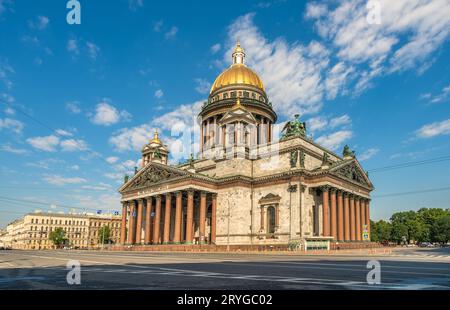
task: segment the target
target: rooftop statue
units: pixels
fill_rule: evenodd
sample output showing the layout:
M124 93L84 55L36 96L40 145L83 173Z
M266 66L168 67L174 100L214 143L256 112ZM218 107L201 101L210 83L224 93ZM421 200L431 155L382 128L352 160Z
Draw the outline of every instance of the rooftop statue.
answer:
M355 158L356 154L355 155L355 151L350 150L349 146L347 145L345 145L343 151L343 157L346 158Z
M294 116L295 120L287 122L282 131L284 134L282 135L282 139L297 136L305 137L306 139L306 123L299 120L299 114L295 114Z

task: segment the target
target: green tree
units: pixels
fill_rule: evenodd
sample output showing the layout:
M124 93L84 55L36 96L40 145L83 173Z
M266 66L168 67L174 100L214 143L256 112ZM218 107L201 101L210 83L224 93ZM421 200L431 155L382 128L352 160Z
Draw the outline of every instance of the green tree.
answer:
M442 209L436 208L422 208L417 212L422 221L425 225L427 230L428 236L426 241L436 242L440 242L442 236L438 236L437 233L439 229L436 225L442 220L440 219L450 216L450 211ZM441 222L441 226L442 224L444 222Z
M65 231L60 226L53 231L51 233L50 231L49 238L57 248L60 248L69 242L65 235Z
M109 226L105 225L101 227L99 231L99 243L102 244L108 244L112 242L111 237L111 231Z
M436 221L432 227L432 233L435 239L435 242L438 242L446 244L450 239L450 215L448 215L440 218Z
M391 236L392 226L389 222L383 220L379 220L381 221L375 222L371 221L371 240L375 242L384 242L389 241L391 240Z

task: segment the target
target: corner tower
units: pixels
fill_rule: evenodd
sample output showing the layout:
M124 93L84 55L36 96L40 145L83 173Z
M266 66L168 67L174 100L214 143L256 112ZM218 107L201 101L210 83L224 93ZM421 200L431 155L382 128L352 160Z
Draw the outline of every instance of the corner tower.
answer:
M169 152L167 147L162 143L158 136L158 131L155 131L153 139L147 144L142 148L142 166L145 167L148 163L152 162L156 162L161 163L167 165Z

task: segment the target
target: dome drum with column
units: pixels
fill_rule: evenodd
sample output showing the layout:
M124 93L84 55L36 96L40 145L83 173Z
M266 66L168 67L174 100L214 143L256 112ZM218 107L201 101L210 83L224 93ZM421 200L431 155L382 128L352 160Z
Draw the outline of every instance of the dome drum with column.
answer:
M206 148L219 145L224 146L228 146L228 139L220 138L226 134L227 130L223 128L227 125L233 125L233 129L240 127L242 122L245 122L244 114L251 114L246 116L248 122L249 117L255 121L253 125L259 129L252 131L251 135L257 135L257 137L250 137L248 141L254 141L258 144L263 144L272 142L272 126L277 121L277 116L270 103L265 90L264 85L260 77L252 70L245 65L245 52L238 42L232 55L232 65L218 76L212 86L208 100L199 115L199 122L201 126L201 153ZM241 109L242 121L233 116L234 124L225 124L224 119L236 104L239 99ZM213 143L208 143L211 139L211 135ZM215 128L220 125L222 128Z

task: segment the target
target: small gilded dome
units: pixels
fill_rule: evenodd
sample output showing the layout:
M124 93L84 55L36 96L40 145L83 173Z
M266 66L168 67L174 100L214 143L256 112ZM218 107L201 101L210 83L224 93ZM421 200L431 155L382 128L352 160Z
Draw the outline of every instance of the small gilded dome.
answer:
M155 130L154 137L150 142L151 144L154 143L158 144L162 144L160 140L159 141L158 132L159 131Z

